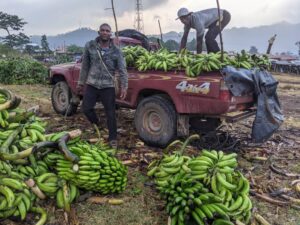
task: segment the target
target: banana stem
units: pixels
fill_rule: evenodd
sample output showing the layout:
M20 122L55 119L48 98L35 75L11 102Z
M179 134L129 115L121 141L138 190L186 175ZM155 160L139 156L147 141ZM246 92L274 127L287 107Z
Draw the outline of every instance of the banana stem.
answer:
M98 141L95 143L98 144L101 142L101 136L98 126L95 124L93 124L93 126L96 132L98 137Z
M26 158L27 157L31 154L44 147L55 148L57 147L57 143L56 142L52 142L47 141L43 142L40 142L36 144L36 145L29 148L25 150L14 154L4 153L0 153L0 159L5 160L12 160L12 161Z
M197 134L193 134L195 135L192 135L186 139L186 140L183 144L179 152L180 156L181 155L183 154L186 147L189 143L189 142L193 140L200 139L200 136Z
M32 190L32 191L37 197L41 199L45 199L46 197L46 196L36 185L34 180L30 178L31 179L29 179L23 182Z
M63 186L63 192L64 206L64 210L69 213L71 209L70 206L70 201L69 203L70 196L68 195L70 195L67 183L66 182Z
M167 146L163 151L164 154L168 154L170 150L170 148L174 146L179 143L182 145L183 145L183 142L179 140L176 140L174 141Z
M78 156L72 153L68 148L66 142L69 140L70 136L71 135L67 134L63 136L59 139L58 144L58 146L59 150L63 153L66 159L73 162L78 162L79 160Z

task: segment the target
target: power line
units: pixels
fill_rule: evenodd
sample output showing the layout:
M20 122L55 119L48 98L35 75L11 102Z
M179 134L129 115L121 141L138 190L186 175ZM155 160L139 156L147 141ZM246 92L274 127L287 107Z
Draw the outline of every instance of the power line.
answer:
M143 7L142 4L142 0L136 0L136 13L135 17L134 26L136 30L142 33L144 33L144 27L142 11Z

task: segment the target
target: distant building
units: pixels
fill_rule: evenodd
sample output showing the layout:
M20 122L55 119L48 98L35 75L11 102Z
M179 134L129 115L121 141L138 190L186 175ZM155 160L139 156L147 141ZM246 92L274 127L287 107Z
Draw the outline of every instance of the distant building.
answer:
M279 54L281 55L277 54L279 55L269 55L269 58L274 60L283 61L289 62L294 61L299 59L299 56L295 55L285 54Z

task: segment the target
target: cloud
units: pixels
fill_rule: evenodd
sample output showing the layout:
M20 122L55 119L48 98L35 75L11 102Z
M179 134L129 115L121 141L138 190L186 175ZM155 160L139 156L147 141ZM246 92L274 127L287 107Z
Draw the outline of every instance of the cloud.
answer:
M93 29L97 29L99 25L104 22L114 24L111 10L103 10L112 6L110 0L24 0L0 0L0 10L10 14L15 14L22 18L28 23L25 27L24 33L29 34L46 34L48 35L62 33L76 29L79 27L89 27ZM222 8L229 10L232 16L232 19L228 26L229 28L235 26L240 27L266 25L276 23L284 20L293 23L300 23L300 15L299 11L300 5L300 0L243 0L243 8L237 2L240 0L227 0L220 2ZM143 6L143 13L145 32L148 34L159 33L157 21L159 17L164 33L173 30L182 32L183 26L179 21L175 21L177 10L181 7L186 7L192 11L196 11L212 7L216 7L216 2L209 0L196 1L192 0L142 0ZM134 23L136 0L114 0L117 15L118 19L119 29L132 28Z
M103 10L111 7L111 0L63 0L65 1L57 0L9 0L11 1L1 0L0 5L1 10L7 13L17 15L22 18L28 23L25 27L25 32L32 34L41 34L45 33L52 34L63 33L76 28L80 26L85 27L89 27L96 29L99 24L103 22L113 22L111 10ZM134 12L136 8L135 1L133 0L114 0L115 10L119 20L125 16L128 20L129 14L132 22L134 18ZM169 0L143 0L143 9L148 10L165 3Z

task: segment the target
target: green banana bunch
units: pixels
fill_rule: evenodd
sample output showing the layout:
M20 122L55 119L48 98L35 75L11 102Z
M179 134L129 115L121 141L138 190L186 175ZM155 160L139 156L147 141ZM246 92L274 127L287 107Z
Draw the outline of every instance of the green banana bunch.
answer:
M9 164L1 160L0 161L0 174L6 174L10 175L12 171L12 166Z
M0 104L3 104L7 102L7 100L8 100L6 95L2 93L0 93Z
M37 176L38 175L36 170L30 166L28 165L19 165L15 168L15 172L16 172L24 178L32 178Z
M127 168L114 157L108 154L96 145L91 145L85 142L78 142L73 144L69 147L71 152L79 156L79 161L75 163L64 159L62 155L58 153L50 153L46 155L43 159L47 165L55 168L59 176L64 179L71 182L77 186L84 189L89 190L97 191L103 194L113 193L117 193L121 192L125 189L127 182Z
M147 53L148 51L144 48L140 46L136 45L137 46L127 46L122 49L123 54L126 62L126 65L129 67L134 67L135 65L135 63L138 58L139 57Z
M237 68L240 68L251 69L252 67L251 63L250 58L243 53L241 54L237 53L234 57L229 59L229 64Z
M234 224L233 222L238 220L247 223L250 221L252 205L249 195L249 191L250 187L249 182L240 172L236 171L237 163L237 153L225 154L221 151L209 151L204 149L199 156L192 158L184 156L178 152L171 155L164 154L160 160L156 160L150 163L148 169L147 176L154 176L156 186L160 193L166 201L166 209L172 220L171 224L184 224L189 220L193 220L200 225L207 224L208 221L214 224ZM172 143L167 149L180 143L183 150L189 141L187 140L183 143L177 140ZM168 167L169 171L163 171Z
M32 203L32 195L28 189L28 188L25 183L20 180L7 177L3 177L0 181L0 219L7 218L11 216L17 216L21 218L22 221L26 218L27 212L31 209Z
M154 53L150 53L148 52L145 54L139 57L136 62L136 65L139 71L154 70L162 70L166 72L166 71L170 70L177 69L179 65L178 62L178 58L176 54L168 52L166 49L162 49L159 51Z
M48 141L52 141L56 142L57 141L63 136L68 133L65 131L61 131L63 132L54 133L47 135L45 135L46 140Z
M190 173L191 171L187 166L190 159L191 158L187 156L183 156L183 153L186 147L191 140L199 138L199 136L197 135L191 135L183 144L182 142L177 140L168 145L164 152L169 152L170 148L179 144L180 144L180 149L177 150L179 151L175 151L175 154L170 155L164 154L162 158L158 161L155 161L150 164L148 168L149 170L147 174L149 176L154 176L155 178L155 182L158 188L159 189L164 186L168 184L168 180L173 178L176 174L181 172L182 171L185 173Z
M253 67L264 68L265 68L269 70L271 66L271 63L267 55L258 56L254 54L254 55L251 56L252 62Z
M9 126L9 122L7 121L9 118L9 114L8 110L4 109L5 110L1 110L0 113L0 127L5 128L7 128ZM0 100L1 102L1 97Z
M59 179L57 175L53 173L48 173L50 172L46 173L34 178L37 186L43 193L50 197L55 196L55 195L59 188L58 181L59 183Z
M78 198L80 194L79 189L73 184L65 181L64 180L63 185L56 193L56 201L57 207L62 209L63 208L66 212L70 211L70 204L76 200Z
M206 223L209 220L215 219L214 220L221 219L229 223L230 222L230 218L228 214L228 209L223 203L223 199L213 193L209 192L209 189L204 186L201 182L196 181L188 175L182 171L173 178L174 179L169 180L167 185L160 189L161 194L167 200L166 207L167 213L171 216L172 224L185 224L187 220L192 218L196 223L201 225Z
M197 76L203 72L206 72L217 71L221 69L220 53L210 53L208 54L197 54L191 62L191 63L186 66L186 75L193 77Z

